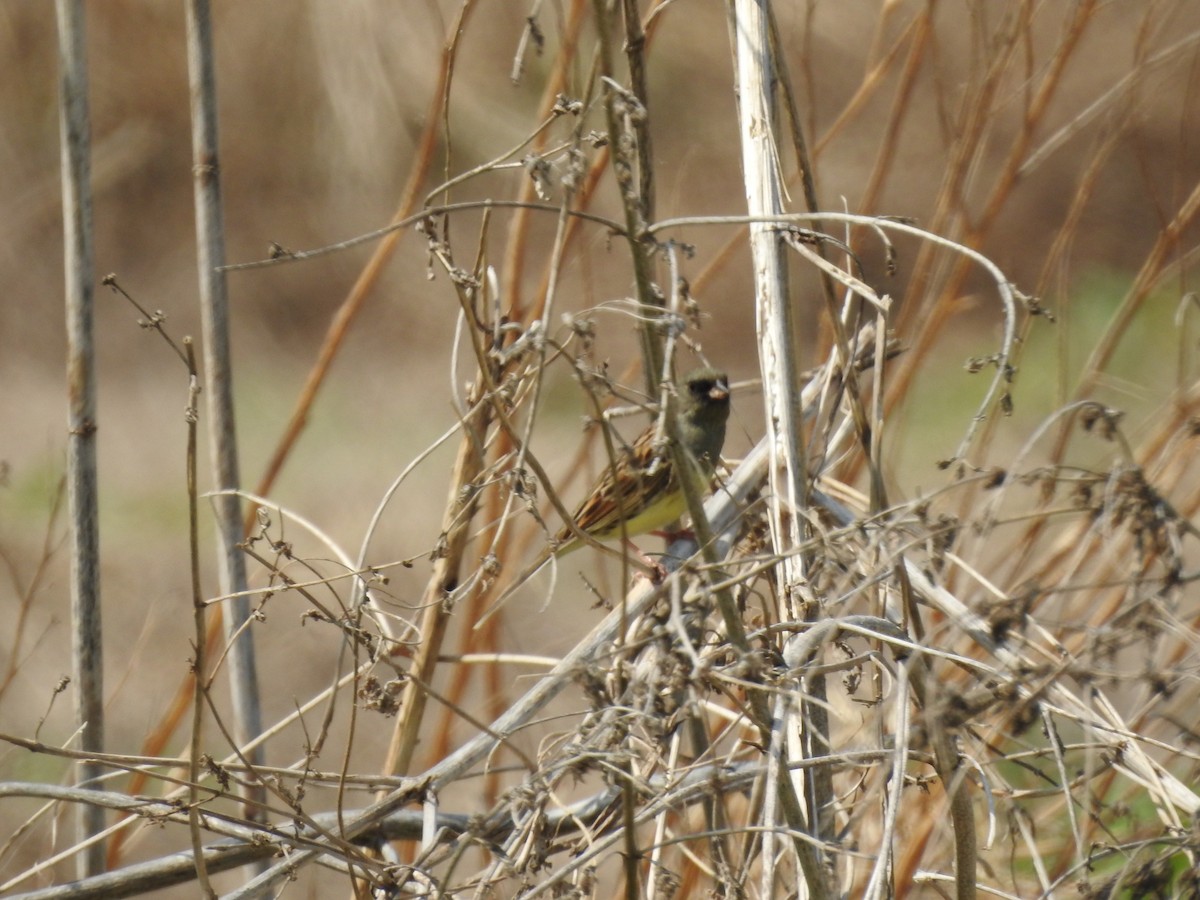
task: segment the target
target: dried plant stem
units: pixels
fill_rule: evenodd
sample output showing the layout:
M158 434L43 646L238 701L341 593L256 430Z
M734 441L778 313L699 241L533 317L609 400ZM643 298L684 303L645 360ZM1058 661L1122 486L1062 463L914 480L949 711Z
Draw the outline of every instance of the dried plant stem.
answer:
M427 697L423 684L432 683L442 646L450 613L450 597L458 588L464 553L478 500L473 485L482 468L486 435L491 419L488 413L492 404L484 396L486 389L483 379L478 379L468 404L473 413L467 416L450 484L450 490L442 523L443 543L422 600L421 642L411 668L412 677L406 684L383 771L389 775L402 775L408 772L421 729Z
M250 615L244 556L239 546L243 537L239 495L240 481L233 397L233 381L226 276L220 269L225 260L211 12L208 0L187 0L188 62L192 101L193 171L197 234L197 246L210 444L216 495L213 500L217 531L218 575L221 594L237 596L228 605L224 619L226 640L230 643L229 676L236 743L246 745L261 732L262 716L252 631L243 627ZM263 799L261 789L250 789L248 810ZM253 761L261 762L261 749L253 752Z
M421 188L427 178L438 144L440 118L437 113L441 106L453 56L448 50L444 53L438 81L432 92L429 110L424 118L426 124L398 206L376 249L335 313L282 434L260 479L255 493L267 497L307 424L309 414L351 327L398 247L421 196ZM458 34L473 3L465 3L450 31L451 35ZM250 507L245 520L246 534L253 528L254 507Z
M654 172L649 110L649 97L646 74L646 53L647 37L641 22L637 0L621 0L625 35L624 48L629 69L630 91L642 107L642 114L630 117L637 153L637 193L644 221L651 221L654 217L655 201Z
M664 300L655 292L652 249L644 243L646 228L651 219L652 186L648 185L650 160L642 155L648 148L638 145L635 136L641 129L637 124L629 131L624 120L644 118L646 98L632 91L622 92L615 80L610 16L606 0L592 0L599 47L599 73L601 78L612 166L624 212L625 238L629 246L637 300L643 312L640 331L645 382L648 395L657 396L663 367L663 341L653 312L662 308Z
M792 552L805 544L802 511L807 495L807 467L804 454L796 327L788 294L783 245L775 227L760 221L750 225L750 243L753 262L760 363L762 369L769 453L769 516L773 545L780 561L777 576L783 607L790 618L801 619L808 614L807 603L795 593L804 580L803 554ZM738 0L732 6L735 62L743 165L749 216L778 216L784 211L777 141L769 15L765 5L749 0ZM809 813L804 814L786 765L771 786L777 792L788 827L794 834L815 833L818 813L833 798L826 796L809 796ZM824 862L809 842L796 836L791 843L811 897L821 900L835 896ZM764 695L751 694L760 728L766 728L763 739L769 742L771 714ZM771 833L764 835L764 858L769 865L774 856ZM766 895L774 892L770 871L764 872ZM728 625L737 617L734 610L723 612ZM818 739L828 743L827 734Z
M1159 281L1172 254L1178 253L1181 235L1200 217L1200 181L1196 181L1189 194L1170 221L1164 224L1138 272L1133 284L1101 338L1092 349L1074 392L1076 397L1085 397L1091 391L1133 318Z
M856 210L864 214L874 214L884 187L901 158L897 150L900 134L908 118L917 89L917 79L923 68L933 36L933 10L927 6L906 29L907 41L895 41L891 53L897 53L907 42L908 50L900 76L894 80L895 95L885 128L880 138L878 154ZM882 62L875 73L864 80L864 87L873 86L886 75ZM837 130L836 123L824 137L827 141ZM851 112L852 104L847 104L847 112ZM866 92L865 100L874 92Z
M929 229L948 236L961 233L960 242L974 250L982 246L1024 170L1023 165L1031 151L1031 143L1058 92L1068 63L1094 18L1096 0L1073 4L1051 62L1024 112L1021 129L1009 148L1008 156L998 170L981 216L967 225L963 200L986 145L987 123L995 105L1002 78L1018 48L1017 30L997 47L983 80L963 95L957 139ZM911 383L930 356L929 349L952 317L952 305L970 270L967 259L940 260L932 246L922 248L915 263L909 293L923 301L905 306L896 327L904 327L921 320L925 326L916 330L915 346L898 367L889 390L888 412L903 398L911 395ZM1031 12L1029 3L1023 2L1012 15L1023 21ZM935 271L939 265L950 267L940 278Z
M537 320L544 320L550 303L563 248L578 224L577 219L561 213L555 251L546 258L540 287L532 304L524 304L521 299L521 276L529 249L528 240L531 215L527 208L519 208L511 215L503 257L500 296L508 304L510 317L528 325ZM554 66L539 101L538 119L543 120L550 115L565 87L568 72L577 52L578 40L588 5L586 0L573 0L562 34L563 47L555 57ZM459 654L463 655L485 648L495 650L502 619L490 616L482 629L463 628L459 638ZM501 667L491 665L484 673L490 714L497 717L508 702ZM498 525L486 525L479 539L479 546L493 548L498 559L517 558L510 531L500 531ZM475 669L468 666L457 666L451 673L452 681L446 692L450 704L460 705ZM454 713L450 705L446 705L437 728L431 758L441 758L449 752L450 726ZM469 594L463 612L464 621L475 622L483 616L491 592L481 591ZM504 501L499 491L490 491L486 494L484 521L491 523L500 522ZM488 451L490 462L500 461L514 449L507 432L500 430ZM519 190L519 198L530 202L536 195L534 178L522 180ZM549 139L548 130L540 130L533 137L532 152L540 155ZM483 793L490 800L499 777L490 773ZM577 202L580 192L569 191L565 204Z
M421 196L420 192L437 148L440 120L435 113L443 101L444 83L448 78L452 57L444 57L439 73L439 82L432 93L431 108L405 188L390 227L384 230L380 244L335 314L280 439L267 464L255 492L259 496L268 496L307 423L310 410L359 312L398 246L407 225L398 225L410 216ZM166 747L188 708L194 689L190 675L178 687L158 726L142 746L145 755L159 755ZM208 620L207 647L212 651L219 641L224 617L219 608ZM258 503L247 504L242 534L247 534L253 529ZM465 3L449 33L458 34L473 3ZM223 266L220 270L226 272L238 267Z
M974 900L977 894L976 881L977 850L974 811L970 796L966 770L951 733L939 714L930 719L930 741L934 749L935 767L947 796L951 817L954 846L956 900Z
M68 414L67 453L67 488L71 526L71 598L73 677L75 681L75 712L81 747L85 750L104 750L104 705L96 446L96 392L93 343L94 279L91 188L90 183L90 131L84 9L82 0L56 0L56 12L59 32L61 177L62 181L66 291ZM104 810L86 803L80 807L76 833L81 841L104 830ZM82 878L103 870L104 843L96 841L78 859L78 873ZM86 784L101 775L101 768L91 763L79 764L77 779Z
M206 705L204 695L208 688L207 668L206 607L200 576L199 549L199 502L197 482L197 434L199 378L196 368L193 345L190 339L184 339L189 375L189 391L187 411L186 488L188 500L188 513L191 586L194 625L192 675L194 689L189 761L189 827L198 883L205 897L216 897L215 892L210 884L203 850L202 815L201 760L203 753L203 724Z
M803 544L802 518L797 514L804 506L806 471L797 387L798 377L796 325L788 299L787 276L782 239L770 218L784 214L775 129L774 103L770 89L772 66L770 55L769 22L764 9L752 3L734 4L734 23L742 154L750 229L751 252L754 263L756 313L765 402L768 440L772 448L770 520L775 547L783 559L798 559L785 551ZM803 576L789 567L802 564L796 560L780 573L788 613L800 617L789 591Z
M825 5L728 0L737 97L715 97L699 7L670 0L527 0L524 29L504 10L511 39L467 30L489 12L476 0L429 5L433 28L367 36L415 54L396 70L435 82L399 208L387 227L311 251L280 251L270 261L223 267L211 84L197 84L197 219L207 231L201 275L296 263L371 242L374 253L333 319L262 484L271 493L332 366L410 228L456 294L458 323L425 291L420 325L457 325L447 352L452 422L404 464L375 506L356 554L342 549L330 528L262 494L220 489L250 509L241 556L262 588L201 590L195 363L190 361L187 470L191 592L191 674L151 756L43 744L62 724L46 711L30 737L0 736L46 768L83 767L99 777L72 786L0 782L0 808L19 823L0 844L0 895L114 897L162 888L256 899L285 890L405 896L775 897L1176 896L1196 892L1194 820L1200 812L1187 690L1200 653L1190 598L1200 580L1200 507L1195 296L1183 294L1172 330L1157 302L1195 279L1200 187L1159 145L1173 127L1177 152L1190 147L1200 12L1194 0L885 4L845 12L856 42L840 46L836 73L822 64ZM624 449L604 390L637 407L639 364L659 409L696 538L670 546L662 583L612 589L636 564L609 546L592 593L611 611L598 626L569 595L582 555L558 560L541 622L493 617L510 563L569 513L563 489ZM334 671L244 744L221 697L225 655L251 630L291 646L298 626ZM707 355L737 378L726 456L755 449L705 480L681 453L667 380L678 358ZM30 672L40 607L21 556L0 548L20 605L11 604L21 658L0 671L0 692L9 703ZM1072 296L1080 268L1116 234L1132 277L1111 317ZM594 426L573 455L554 441L564 382L575 377L589 394ZM511 48L531 63L513 107L469 81ZM967 344L985 385L932 384L928 368ZM1041 270L1034 290L1062 317L1057 349L1034 330L1044 304L1009 284L1011 274ZM691 215L711 201L728 207L735 127L749 215ZM1059 375L1054 411L1028 421L1043 363ZM222 639L213 625L234 597L260 613ZM189 0L193 68L212 67L198 25L208 8ZM497 642L563 641L561 658L502 652ZM1118 385L1144 329L1163 349ZM115 870L63 884L103 843ZM76 806L106 828L65 836L55 825ZM153 829L152 860L127 864L120 849ZM416 543L376 559L388 523ZM883 430L896 406L936 426ZM75 202L67 242L87 237L86 204ZM849 184L841 213L820 206L835 183ZM743 378L755 355L762 377L763 407ZM187 717L191 736L178 753L160 752ZM267 768L246 756L248 746L292 759ZM701 75L652 95L667 70ZM87 417L72 421L72 441L94 442ZM238 804L246 785L264 786L264 802ZM758 343L744 349L752 292ZM271 666L274 689L291 692L284 666ZM440 483L433 518L416 504ZM444 655L458 620L464 654ZM652 60L653 37L681 42ZM1103 56L1125 43L1129 66ZM810 345L823 366L799 370ZM67 291L87 295L83 268ZM884 293L879 259L898 285ZM256 877L229 872L256 860Z
M552 670L544 674L533 687L506 709L501 716L491 723L489 732L478 735L422 773L393 790L374 805L346 823L342 836L350 841L427 790L438 791L454 782L494 753L497 735L505 739L524 725L566 687L583 665L604 647L614 642L620 633L621 611L614 611L598 624L568 652ZM762 484L767 457L765 445L748 455L729 479L722 493L710 497L704 507L715 532L723 535L736 528L741 503ZM241 900L259 895L261 891L287 877L299 866L312 861L315 850L301 850L245 885L241 890L228 895L228 900ZM625 598L629 618L642 614L655 597L655 589L648 581L636 585ZM551 887L558 882L555 876L539 887Z
M521 181L516 199L522 204L514 209L507 231L507 238L500 269L501 295L509 305L511 317L527 324L542 317L541 304L545 299L550 270L546 269L542 281L542 287L533 303L524 303L522 283L529 247L528 240L533 211L530 205L536 196L536 184L531 178ZM588 0L572 0L562 34L562 49L556 56L554 66L541 97L538 110L539 120L549 115L567 84L571 66L577 54L580 34L588 7ZM593 187L607 159L606 152L600 152L587 179ZM574 200L586 208L592 190L575 190ZM542 132L534 143L534 152L541 152L549 136ZM572 229L578 221L571 219Z

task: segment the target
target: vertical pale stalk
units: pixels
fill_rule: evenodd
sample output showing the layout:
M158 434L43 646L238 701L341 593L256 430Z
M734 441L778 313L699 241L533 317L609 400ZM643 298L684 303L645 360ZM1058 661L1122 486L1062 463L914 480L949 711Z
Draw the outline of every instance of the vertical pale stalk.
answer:
M224 264L223 218L220 188L215 79L210 8L207 0L189 0L186 5L189 76L192 101L193 166L199 278L204 346L205 389L215 489L220 492L214 499L217 526L220 590L223 595L242 594L246 588L245 560L238 546L243 536L239 499L234 493L240 486L234 414L226 280L219 268ZM224 621L227 638L233 642L228 659L235 722L234 735L239 745L245 745L262 731L254 648L250 629L241 629L249 615L249 598L240 595L226 603ZM257 761L262 755L257 750L252 760Z
M765 220L785 212L777 145L768 0L733 0L733 31L740 132L748 214L763 219L750 225L757 329L763 384L769 463L769 517L774 551L779 557L777 580L786 617L803 619L803 603L798 591L804 582L803 560L797 549L803 545L803 522L799 514L804 505L806 472L801 431L802 416L796 331L788 298L786 260L777 225ZM780 766L770 789L778 792L779 807L790 830L815 832L813 814L806 823L800 800L803 781L789 778L786 766ZM798 838L792 844L810 897L822 898L833 894L824 864L811 845ZM769 895L775 890L771 830L764 835L763 892ZM783 754L783 747L773 742L772 751ZM819 797L810 806L820 809Z
M793 551L803 543L803 523L797 512L804 507L806 470L801 430L802 412L798 382L799 366L795 324L789 302L784 246L775 223L760 221L750 225L758 340L770 454L770 523L775 551L781 556L779 579L789 617L801 618L793 592L803 579L802 558ZM741 142L748 215L773 218L785 212L777 148L768 11L763 0L736 0L734 29Z
M86 751L102 751L104 742L102 649L100 590L93 327L94 287L90 177L90 132L83 4L78 0L57 0L60 79L60 135L66 301L68 411L67 478L71 527L70 532L73 662L76 722L80 732L80 748ZM78 837L81 841L103 830L103 808L89 804L79 806ZM81 878L104 871L104 844L98 840L79 856L77 872ZM99 765L80 762L77 780L85 783L101 774Z

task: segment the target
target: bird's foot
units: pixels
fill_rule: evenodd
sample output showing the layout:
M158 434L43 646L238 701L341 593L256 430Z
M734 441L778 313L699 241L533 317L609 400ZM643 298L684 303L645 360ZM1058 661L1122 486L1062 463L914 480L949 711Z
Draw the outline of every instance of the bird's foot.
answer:
M627 541L627 545L642 567L637 573L637 577L648 578L654 586L658 586L664 582L669 571L660 560L650 558L644 553L631 541Z

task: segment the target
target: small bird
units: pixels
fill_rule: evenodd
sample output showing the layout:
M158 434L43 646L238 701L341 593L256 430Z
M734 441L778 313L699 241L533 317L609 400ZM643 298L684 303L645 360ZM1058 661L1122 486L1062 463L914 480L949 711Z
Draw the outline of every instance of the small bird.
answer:
M627 448L620 451L613 465L609 465L572 517L578 529L598 541L632 537L665 527L686 512L686 501L671 453L656 448L656 427L652 424ZM698 463L705 475L711 475L720 459L730 408L730 391L726 374L711 368L700 368L687 374L678 387L677 426L684 451ZM563 527L542 554L506 589L476 625L480 626L506 599L554 557L561 557L586 544L570 527Z
M656 427L652 424L637 437L631 446L620 452L614 464L607 468L573 516L577 529L600 541L637 536L661 528L678 519L686 510L686 502L672 455L655 447ZM698 462L705 473L711 475L719 459L724 442L730 407L730 392L726 375L712 368L702 368L690 372L679 385L678 432L685 452ZM558 532L549 552L560 558L583 545L584 541L568 526Z

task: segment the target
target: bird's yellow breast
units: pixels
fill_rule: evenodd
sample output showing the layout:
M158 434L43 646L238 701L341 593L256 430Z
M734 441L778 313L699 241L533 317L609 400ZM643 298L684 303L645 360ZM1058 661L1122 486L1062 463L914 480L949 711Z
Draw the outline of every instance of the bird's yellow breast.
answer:
M686 499L682 491L677 489L669 492L641 511L626 520L624 532L629 537L635 537L664 527L678 519L687 511ZM596 538L603 541L619 539L623 533L619 521L611 528L595 534Z

